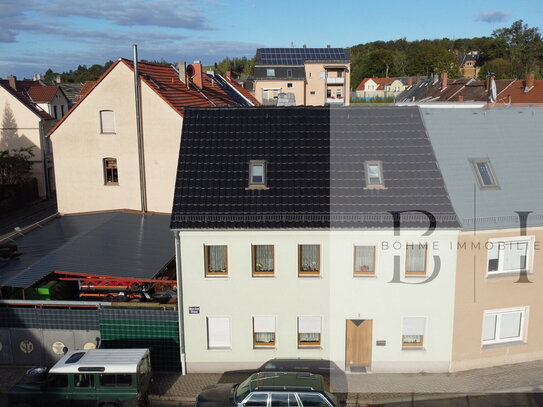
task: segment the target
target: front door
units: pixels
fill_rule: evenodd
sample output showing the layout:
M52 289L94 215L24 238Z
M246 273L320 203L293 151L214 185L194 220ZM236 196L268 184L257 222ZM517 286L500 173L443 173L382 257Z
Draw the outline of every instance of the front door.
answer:
M369 371L371 367L372 351L372 320L356 319L358 320L346 320L346 369L352 372L365 372Z

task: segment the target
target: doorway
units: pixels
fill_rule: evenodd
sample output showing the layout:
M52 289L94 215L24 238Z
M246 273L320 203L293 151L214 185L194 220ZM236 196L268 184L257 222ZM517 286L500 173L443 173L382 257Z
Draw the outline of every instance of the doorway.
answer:
M346 370L353 372L369 372L371 368L372 352L372 320L355 319L355 320L346 320Z

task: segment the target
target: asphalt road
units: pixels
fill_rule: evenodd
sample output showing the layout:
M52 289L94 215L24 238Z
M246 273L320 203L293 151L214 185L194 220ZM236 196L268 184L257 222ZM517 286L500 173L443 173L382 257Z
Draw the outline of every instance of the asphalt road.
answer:
M165 407L182 406L179 402L163 401L151 401L150 407ZM0 397L0 407L7 407L7 398L5 397ZM190 407L186 405L182 407Z

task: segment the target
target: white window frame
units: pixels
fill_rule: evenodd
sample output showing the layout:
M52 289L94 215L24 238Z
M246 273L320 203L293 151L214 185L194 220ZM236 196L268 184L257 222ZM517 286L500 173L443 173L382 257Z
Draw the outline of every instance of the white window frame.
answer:
M372 161L365 161L364 164L365 174L366 188L383 188L385 187L382 161L376 160ZM369 167L371 166L378 166L379 170L379 174L380 182L378 183L372 183L370 182L369 171Z
M108 109L104 109L99 111L100 125L100 133L103 134L114 134L116 133L116 129L115 114L113 110ZM105 128L104 125L104 113L107 113L106 112L111 114L111 128Z
M249 163L249 187L253 187L257 186L262 187L266 187L267 183L267 162L264 160L251 160ZM255 182L253 178L253 168L257 166L262 166L262 171L263 173L261 182Z
M276 348L277 344L277 320L276 316L266 316L252 316L253 336L253 349L271 349ZM273 343L265 343L259 344L256 340L256 334L259 333L273 333L274 337ZM273 320L273 330L268 329L265 331L257 327L262 324L270 325L272 318ZM269 321L264 321L265 318Z
M504 262L504 256L498 257L498 271L489 271L489 265L491 249L491 245L508 244L517 244L520 242L524 242L528 243L528 248L526 254L526 273L531 273L532 267L535 236L531 235L527 236L521 236L497 238L492 238L487 241L486 277L502 275L519 274L523 269L503 270Z
M489 158L470 158L469 160L476 179L479 186L481 190L488 189L501 189L495 173L493 167ZM493 184L486 185L483 181L480 171L477 164L482 163L486 165L489 176Z
M275 77L275 68L267 68L266 71L266 76L269 77Z
M207 316L206 318L207 350L228 350L232 348L232 321L230 316ZM228 320L228 343L223 345L215 345L210 343L210 320L216 320L214 319Z
M519 307L501 309L487 310L483 311L482 325L482 329L481 340L482 346L496 344L516 342L525 342L527 325L526 320L528 317L529 306ZM500 329L501 325L501 319L503 315L510 313L516 313L519 312L521 313L520 336L513 338L495 339L499 334ZM484 336L485 334L484 329L485 317L490 315L496 315L495 335L494 339L490 340L484 340Z

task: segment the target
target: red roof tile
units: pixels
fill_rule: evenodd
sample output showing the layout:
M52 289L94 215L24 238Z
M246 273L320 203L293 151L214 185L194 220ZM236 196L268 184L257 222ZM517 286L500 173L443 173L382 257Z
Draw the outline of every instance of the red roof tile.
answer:
M30 97L34 102L39 103L47 103L51 102L59 89L59 85L55 86L33 86L28 89L27 92Z
M27 92L28 87L22 85L26 85L26 83L34 83L36 84L31 86L37 86L39 87L44 86L38 82L30 81L16 81L17 90L14 90L9 84L9 80L0 80L0 86L10 93L37 115L46 120L51 120L53 119L49 114L39 107L36 103L32 101Z
M224 80L226 81L240 93L247 99L256 106L260 106L261 105L255 97L246 89L234 80L225 76L223 76Z
M371 78L364 78L361 82L357 87L356 90L359 91L363 91L364 89L364 84L370 80L370 79L375 82L378 86L376 90L384 90L385 83L386 84L390 84L397 78L393 77L382 78L378 77L375 77Z
M510 86L502 90L503 91L498 90L497 103L531 104L543 104L543 80L534 80L534 86L526 92L526 80L515 80Z
M78 95L77 99L80 99L87 95L94 87L98 81L88 81L84 83Z

